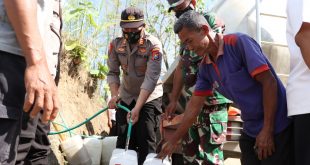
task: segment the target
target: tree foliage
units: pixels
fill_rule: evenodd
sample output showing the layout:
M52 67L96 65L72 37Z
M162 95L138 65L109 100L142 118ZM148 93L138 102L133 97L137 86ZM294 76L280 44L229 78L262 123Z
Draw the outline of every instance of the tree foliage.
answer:
M173 30L173 24L175 20L173 13L168 13L168 4L166 0L86 0L67 0L64 4L64 16L63 14L64 21L65 47L67 51L71 51L70 53L72 57L80 56L82 57L86 68L94 75L99 74L107 74L106 66L107 60L106 62L109 44L113 38L122 35L119 25L121 11L129 6L136 6L144 10L145 17L145 21L147 25L147 31L157 37L162 42L164 50L163 55L164 63L164 67L168 68L169 64L173 62L174 57L178 55L178 39ZM198 0L200 5L204 6L203 0ZM100 75L103 79L105 76Z

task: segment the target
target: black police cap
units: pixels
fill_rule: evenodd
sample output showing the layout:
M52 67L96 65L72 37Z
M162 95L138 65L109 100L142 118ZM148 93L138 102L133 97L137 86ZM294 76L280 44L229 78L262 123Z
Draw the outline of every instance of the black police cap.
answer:
M136 7L129 7L122 11L121 15L121 19L120 26L123 28L137 28L143 25L144 25L144 17L143 10L140 9Z

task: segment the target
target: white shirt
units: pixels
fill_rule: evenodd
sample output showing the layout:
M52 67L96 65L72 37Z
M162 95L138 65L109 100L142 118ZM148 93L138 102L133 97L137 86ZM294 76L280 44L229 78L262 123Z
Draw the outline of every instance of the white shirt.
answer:
M287 41L290 53L290 75L288 81L287 90L288 116L310 113L310 71L303 59L300 49L295 42L295 37L297 33L300 29L303 22L310 22L310 10L308 9L310 5L310 0L287 0Z
M57 2L53 0L52 1L44 0L37 0L37 16L38 28L41 36L43 40L46 54L48 63L49 70L54 78L56 74L56 69L58 61L58 56L52 54L55 52L59 52L60 42L56 35L49 29L52 22L55 28L59 31L60 23L59 17L55 20L53 16L53 8L55 5L60 6ZM24 56L17 40L15 32L9 21L7 14L5 9L3 0L0 0L0 50L6 52L16 55Z
M110 113L110 120L112 120L116 121L116 113L115 109L108 109L108 110Z
M22 57L22 51L16 37L15 32L12 27L10 23L7 15L5 9L3 0L0 0L0 50L11 53L17 55L21 55ZM37 12L38 26L43 39L44 37L45 39L44 32L49 28L49 24L47 27L47 25L50 21L53 15L52 4L50 1L44 0L39 1L39 0L37 2Z
M116 121L116 110L114 109L109 109L107 110L111 113L108 113L108 114L110 118L110 120L112 120ZM110 92L108 92L108 98L106 100L107 105L108 103L111 99Z

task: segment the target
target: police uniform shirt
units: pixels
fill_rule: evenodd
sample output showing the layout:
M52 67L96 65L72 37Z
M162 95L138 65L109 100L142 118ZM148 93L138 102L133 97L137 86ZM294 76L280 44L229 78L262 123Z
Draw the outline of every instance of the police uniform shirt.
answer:
M127 104L130 104L133 100L137 100L140 93L140 89L144 89L152 93L147 100L147 102L151 101L162 96L163 92L161 79L159 79L161 71L162 57L162 45L160 41L155 37L143 31L142 37L137 44L130 49L129 44L125 38L119 37L113 40L110 45L108 62L109 72L107 78L108 84L115 83L120 84L120 88L119 90L121 99ZM122 84L120 81L120 69L122 69Z

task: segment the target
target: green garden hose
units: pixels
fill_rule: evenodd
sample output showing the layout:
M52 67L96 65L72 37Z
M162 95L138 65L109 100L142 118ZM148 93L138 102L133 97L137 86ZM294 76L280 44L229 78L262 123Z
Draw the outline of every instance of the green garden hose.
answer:
M62 122L66 129L68 128L68 127L62 115L62 114L60 110L59 115L60 117ZM72 133L73 132L69 131L70 137L72 137ZM53 123L55 123L54 121Z
M52 135L61 134L67 132L68 132L77 128L85 124L94 118L108 109L108 107L105 108L99 111L92 116L81 123L76 125L76 126L69 128L65 128L67 129L57 132L49 132L48 135ZM126 107L119 104L117 104L117 107L129 113L131 113L131 111ZM127 136L127 138L129 133L129 137L131 132L132 123L131 118L129 123Z

